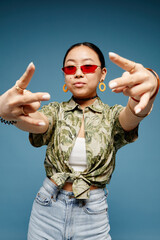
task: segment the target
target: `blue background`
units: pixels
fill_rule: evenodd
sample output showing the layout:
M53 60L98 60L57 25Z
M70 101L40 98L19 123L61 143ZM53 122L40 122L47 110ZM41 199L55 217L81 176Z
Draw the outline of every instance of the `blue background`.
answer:
M98 45L104 53L108 72L106 83L110 80L120 76L124 72L108 60L108 52L112 51L134 61L142 63L146 67L152 68L160 74L160 63L159 59L160 53L160 19L159 15L160 5L158 0L147 1L102 1L84 0L78 1L32 1L27 1L0 1L0 94L12 87L25 70L28 64L33 61L36 67L36 71L28 89L34 92L39 91L45 91L51 93L51 101L60 101L67 100L71 95L62 91L64 80L61 70L63 57L67 49L76 42L89 41ZM160 186L160 159L159 154L160 110L159 94L155 102L152 114L141 123L139 131L139 140L121 149L117 155L116 168L109 186L109 212L111 228L111 234L114 240L155 240L160 239ZM43 164L46 147L36 149L29 144L28 133L19 130L12 126L7 126L0 124L0 153L1 158L0 163L0 239L7 240L25 240L32 203L35 195L42 183L45 176ZM128 99L121 94L112 93L108 87L104 93L97 92L102 100L110 105L119 104L125 105Z

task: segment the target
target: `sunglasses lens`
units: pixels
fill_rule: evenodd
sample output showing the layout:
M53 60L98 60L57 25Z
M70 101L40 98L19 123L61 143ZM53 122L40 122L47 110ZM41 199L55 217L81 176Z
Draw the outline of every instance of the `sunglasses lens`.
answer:
M63 70L65 74L75 74L76 70L76 67L74 66L66 66L68 67L63 67L62 70Z
M84 65L80 67L82 68L81 69L83 73L94 73L98 66L96 65ZM63 70L65 74L71 75L75 74L77 69L76 66L65 66L67 67L63 67L62 70Z
M96 68L97 70L97 65L85 65L81 66L81 68L84 74L85 73L91 73L95 72Z

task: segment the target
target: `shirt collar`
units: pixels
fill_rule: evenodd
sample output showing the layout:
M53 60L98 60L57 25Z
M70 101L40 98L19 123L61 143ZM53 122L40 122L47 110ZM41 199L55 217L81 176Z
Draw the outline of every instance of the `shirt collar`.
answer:
M97 97L93 104L92 104L87 107L96 112L100 112L101 113L103 111L104 105L100 98L98 97ZM72 97L69 101L61 103L63 104L64 111L71 111L75 109L77 107L81 108L80 107L79 104L74 101Z

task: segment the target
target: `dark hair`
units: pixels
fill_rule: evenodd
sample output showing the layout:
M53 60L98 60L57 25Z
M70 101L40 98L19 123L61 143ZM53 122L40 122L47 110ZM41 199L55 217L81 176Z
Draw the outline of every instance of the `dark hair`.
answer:
M101 68L103 69L105 66L105 61L104 56L100 49L95 45L93 43L87 42L83 42L81 43L77 43L71 46L67 51L64 57L63 62L63 66L64 68L64 64L67 56L70 51L74 48L80 46L86 46L90 48L96 52L98 56L101 63Z

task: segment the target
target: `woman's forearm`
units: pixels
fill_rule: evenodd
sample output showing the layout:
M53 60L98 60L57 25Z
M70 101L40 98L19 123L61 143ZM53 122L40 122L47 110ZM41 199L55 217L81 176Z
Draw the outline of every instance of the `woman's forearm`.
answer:
M132 98L129 98L127 106L120 112L119 119L120 123L124 130L129 131L135 128L144 118L144 117L148 115L152 109L153 105L154 99L151 99L145 109L144 109L138 114L135 113L135 110L134 110L137 104Z

